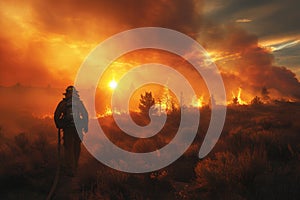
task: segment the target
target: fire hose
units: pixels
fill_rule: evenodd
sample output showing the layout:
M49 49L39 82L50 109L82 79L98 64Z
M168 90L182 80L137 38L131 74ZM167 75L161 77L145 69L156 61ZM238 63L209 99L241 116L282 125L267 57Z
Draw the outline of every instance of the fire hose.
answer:
M51 188L50 192L49 192L46 200L51 200L52 197L55 191L59 180L60 174L60 168L61 164L60 159L61 161L60 156L61 140L61 133L60 135L61 130L59 127L58 131L57 146L58 159L56 172L54 180L52 185Z

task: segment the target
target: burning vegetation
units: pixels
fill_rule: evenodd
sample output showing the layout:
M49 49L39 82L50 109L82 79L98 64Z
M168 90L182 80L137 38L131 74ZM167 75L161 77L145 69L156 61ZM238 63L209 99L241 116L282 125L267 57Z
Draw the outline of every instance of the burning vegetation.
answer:
M201 96L194 101L190 108L199 109L201 114L200 125L194 142L180 159L161 170L145 174L129 174L117 171L103 165L96 160L83 148L83 154L80 161L79 189L76 195L89 199L97 198L108 199L131 199L137 197L141 199L214 199L226 196L230 199L243 198L250 199L285 198L296 199L299 195L300 176L299 171L300 141L298 120L300 116L300 103L269 98L268 89L263 89L260 96L255 97L244 105L229 103L225 125L221 137L211 153L202 160L198 160L198 152L207 130L210 119L209 101L203 98L204 102L200 108L198 99L202 100ZM56 158L52 155L56 155L56 132L52 117L39 117L25 114L16 119L13 115L6 114L1 123L0 136L1 140L0 157L2 164L0 168L1 198L6 199L30 198L34 197L44 199L51 185L55 172ZM180 119L179 105L184 103L184 94L179 101L167 110L168 118L162 130L152 138L137 139L129 136L120 130L111 115L115 110L107 109L106 115L101 116L98 120L109 139L116 145L128 151L140 153L152 151L156 151L170 142L176 133ZM156 114L163 112L163 102L172 105L168 100L174 99L170 96L161 101L161 111L159 111L159 99L164 99L155 93L149 92L139 94L140 111L136 110L131 115L136 123L142 125L147 124L147 109L155 104ZM242 88L234 95L245 101ZM118 117L129 117L121 112ZM8 125L8 119L15 124ZM167 95L166 91L158 94ZM188 106L185 111L188 112Z

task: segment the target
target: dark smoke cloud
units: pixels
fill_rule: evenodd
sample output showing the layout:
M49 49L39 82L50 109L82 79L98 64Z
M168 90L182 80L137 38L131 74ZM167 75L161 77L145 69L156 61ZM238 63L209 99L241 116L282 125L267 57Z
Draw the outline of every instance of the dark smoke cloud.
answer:
M292 34L299 34L300 28L298 21L300 17L299 6L300 8L300 1L296 0L289 0L285 1L277 0L229 0L231 1L223 0L212 0L206 2L213 5L216 9L215 11L207 14L209 19L221 23L233 22L238 19L249 19L253 22L243 24L243 27L248 31L254 33L259 37L280 36Z
M208 7L211 7L210 12L206 12L206 21L209 20L217 22L220 24L225 24L229 22L235 23L236 20L241 19L249 19L249 23L239 23L240 26L249 32L257 35L260 41L269 41L281 39L295 41L300 39L300 28L298 20L300 17L299 6L300 8L300 1L296 0L290 0L286 1L276 0L269 1L269 0L213 0L209 1L206 1ZM298 43L297 45L277 51L273 52L275 56L275 65L285 66L294 71L299 79L300 75L299 67L300 65L300 44ZM280 42L280 40L276 42Z
M209 51L217 51L221 56L234 55L229 59L220 59L217 64L224 72L225 82L227 86L227 92L230 96L231 91L238 87L242 87L255 95L259 93L263 87L275 90L285 97L288 97L300 100L300 84L296 77L295 73L294 73L285 67L281 66L274 66L274 57L268 50L263 48L258 45L258 40L257 36L250 34L236 25L235 24L223 25L210 23L205 25L201 32L201 36L199 38ZM233 76L238 76L238 78L233 78Z

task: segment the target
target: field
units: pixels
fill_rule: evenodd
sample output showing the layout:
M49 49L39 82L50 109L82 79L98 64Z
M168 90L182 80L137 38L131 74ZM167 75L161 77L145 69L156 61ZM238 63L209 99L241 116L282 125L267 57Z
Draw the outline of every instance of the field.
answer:
M298 199L300 193L300 103L281 102L277 101L269 105L228 106L226 121L221 137L213 149L205 159L200 160L197 155L208 126L210 117L210 108L200 109L201 115L200 125L196 138L185 154L172 164L158 171L141 174L133 174L116 171L100 163L89 154L83 146L80 161L79 171L76 177L68 180L62 176L53 199L60 199L63 193L70 193L63 198L80 199ZM56 138L57 133L51 117L40 118L26 115L26 119L22 117L16 121L25 124L17 134L10 134L4 124L1 124L0 135L1 140L0 144L0 199L45 199L51 187L55 174L57 162ZM146 152L156 147L164 146L173 137L178 125L179 113L175 112L169 115L164 129L158 135L151 140L133 140L127 137L123 138L117 135L122 134L109 115L98 120L104 126L105 132L112 141L125 149L137 152ZM75 190L70 186L76 184ZM70 184L62 184L67 180Z

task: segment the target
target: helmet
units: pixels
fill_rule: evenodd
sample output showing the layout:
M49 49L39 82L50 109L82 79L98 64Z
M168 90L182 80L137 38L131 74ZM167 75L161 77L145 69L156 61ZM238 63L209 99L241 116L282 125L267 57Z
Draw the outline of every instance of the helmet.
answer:
M66 92L62 94L66 95L68 93L72 93L73 91L76 95L78 92L74 86L69 86L66 88Z

